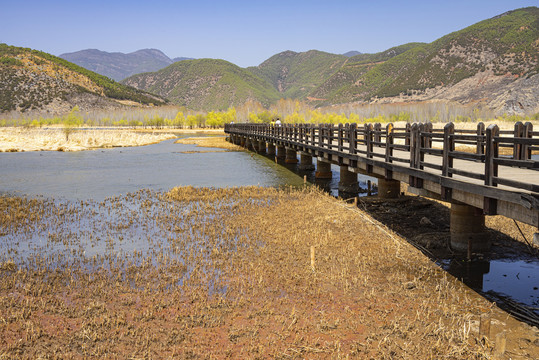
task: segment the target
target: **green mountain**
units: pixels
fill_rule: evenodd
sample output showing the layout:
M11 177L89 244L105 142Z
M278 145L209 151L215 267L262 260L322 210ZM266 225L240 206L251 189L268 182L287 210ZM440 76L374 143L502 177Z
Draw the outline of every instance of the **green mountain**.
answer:
M92 71L118 81L122 80L132 75L145 72L157 71L177 61L185 60L190 58L179 58L171 59L158 49L143 49L131 53L111 52L113 53L92 49L87 49L75 52L62 54L59 57Z
M391 48L382 52L371 54L364 53L350 57L345 64L309 94L310 99L319 105L327 105L335 103L363 100L362 93L357 89L361 84L358 80L374 68L388 60L409 50L424 45L423 43L410 43Z
M168 99L175 104L198 110L224 110L231 106L241 105L248 100L255 100L267 105L277 101L280 97L279 93L273 88L271 84L250 72L224 60L208 59L198 59L178 62L156 72L139 74L130 77L122 81L122 83L157 94Z
M121 107L127 105L137 105L164 104L165 100L137 89L120 84L104 76L95 73L58 57L36 50L0 44L0 112L9 111L46 110L51 112L64 111L78 104L81 109Z
M346 63L349 57L342 55L337 55L314 50L298 53L291 51L286 51L275 55L270 58L257 67L251 67L247 69L271 83L274 88L278 90L283 98L304 99L315 89L324 82Z
M467 104L481 103L499 112L539 112L539 10L536 6L508 12L447 35L431 43L411 43L398 46L376 54L350 53L339 55L313 50L299 53L287 51L274 55L258 66L242 69L226 61L209 59L182 61L157 72L136 75L126 79L124 83L146 91L154 92L176 103L194 109L217 110L240 104L248 100L256 100L268 105L280 98L305 100L316 106L353 102L394 102L448 100Z
M469 87L462 83L457 93L451 92L445 94L445 98L465 100L480 100L477 88L485 85L485 76L506 85L507 81L503 82L503 77L512 81L523 77L528 79L539 72L539 9L534 7L511 11L447 35L429 44L408 44L412 47L388 59L380 58L378 63L369 65L363 62L364 53L351 58L344 68L313 92L311 96L325 99L319 103L340 103L377 98L399 97L423 93L430 89L450 89L466 79L482 76L483 81L468 81ZM439 90L432 98L444 98ZM536 81L526 86L531 88ZM363 61L353 62L359 59Z

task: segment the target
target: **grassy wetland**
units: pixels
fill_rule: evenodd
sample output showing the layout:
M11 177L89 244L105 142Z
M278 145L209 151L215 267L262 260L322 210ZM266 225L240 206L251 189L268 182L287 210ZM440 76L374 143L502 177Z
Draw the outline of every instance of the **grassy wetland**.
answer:
M0 198L0 307L0 358L199 358L478 358L491 358L505 342L505 358L523 359L539 357L537 330L515 320L434 265L416 249L362 211L311 187L282 189L250 187L220 189L180 187L166 192L143 190L120 197L111 197L101 201L58 201L4 196ZM479 334L479 320L482 315L491 317L491 326L486 338Z

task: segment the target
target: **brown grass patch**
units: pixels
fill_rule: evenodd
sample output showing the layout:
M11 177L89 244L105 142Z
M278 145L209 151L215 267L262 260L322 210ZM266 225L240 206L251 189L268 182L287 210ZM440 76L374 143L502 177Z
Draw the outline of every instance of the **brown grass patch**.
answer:
M495 350L495 335L507 330L507 353L514 359L537 358L537 331L517 322L434 265L417 250L365 213L313 188L276 190L255 188L213 189L175 188L166 194L143 191L120 198L108 199L95 207L85 202L61 204L39 200L30 202L14 198L0 197L0 233L7 233L3 243L7 250L0 257L0 354L6 358L72 357L77 358L343 358L472 359L489 358ZM74 254L46 255L47 251L40 251L25 260L14 251L26 246L25 233L45 234L44 250L65 242ZM76 230L84 223L93 226L91 244L108 246L100 254L86 257L78 245L87 234ZM480 314L489 314L493 319L490 336L485 340L477 334ZM112 250L122 242L134 241L135 234L145 240L129 254L117 253ZM311 247L315 248L315 263L311 267Z

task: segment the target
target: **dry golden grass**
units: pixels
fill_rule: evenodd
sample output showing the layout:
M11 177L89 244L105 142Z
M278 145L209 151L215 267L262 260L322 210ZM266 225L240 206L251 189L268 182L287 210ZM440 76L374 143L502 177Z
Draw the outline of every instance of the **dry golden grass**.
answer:
M90 202L68 203L0 197L0 232L5 250L0 257L0 358L35 358L52 357L97 358L338 358L474 359L490 358L494 352L496 335L506 330L508 356L514 359L538 358L538 331L517 322L434 265L414 248L363 212L313 188L276 190L252 187L233 189L199 189L175 188L166 194L144 191L94 204ZM43 243L27 259L16 251L24 251L30 233L44 235ZM486 340L478 335L478 320L482 313L492 317L491 332ZM91 245L104 250L87 257L81 245L89 234ZM132 254L114 251L114 247L134 243ZM55 251L62 244L67 247L64 253ZM311 247L315 250L314 267L311 262ZM83 231L84 224L90 224L90 231Z
M81 130L73 129L66 141L66 133L60 128L50 129L0 128L0 152L23 151L80 151L101 148L116 147L139 146L147 145L157 143L167 139L176 138L171 134L161 133L157 134L151 133L134 132L127 130Z
M233 151L245 151L245 149L240 146L227 142L225 137L191 137L189 138L179 139L174 143L185 144L195 144L201 147L208 147L219 148L228 150Z

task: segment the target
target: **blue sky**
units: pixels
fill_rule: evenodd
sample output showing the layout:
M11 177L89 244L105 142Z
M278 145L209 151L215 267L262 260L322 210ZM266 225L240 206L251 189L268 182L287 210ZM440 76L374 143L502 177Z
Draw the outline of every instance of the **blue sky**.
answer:
M539 0L444 0L417 1L357 0L318 0L212 1L208 0L178 1L164 0L76 1L45 0L37 1L13 0L0 0L0 42L37 49L57 55L89 48L95 48L106 51L130 52L145 48L160 49L170 57L220 58L244 67L258 65L271 56L284 50L303 51L313 49L340 54L351 50L372 53L409 42L431 42L442 36L509 10L530 6L539 6Z

